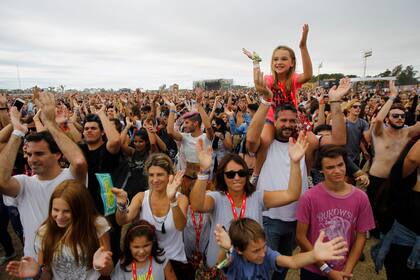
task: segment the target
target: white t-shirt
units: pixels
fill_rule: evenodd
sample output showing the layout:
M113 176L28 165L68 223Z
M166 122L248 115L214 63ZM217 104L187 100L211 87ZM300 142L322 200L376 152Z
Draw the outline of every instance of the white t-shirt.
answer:
M52 266L52 272L54 280L95 280L100 277L100 273L91 268L89 269L86 263L83 263L83 258L80 257L83 253L79 249L79 263L83 264L77 264L73 254L71 248L67 246L62 246L60 252L56 252L53 259ZM98 216L95 221L98 239L104 234L111 228L106 219L102 216ZM36 237L35 245L38 252L41 248L41 241L43 237L45 230L45 226L41 226Z
M210 147L212 143L208 138L206 134L204 133L197 137L193 137L192 138L191 133L181 133L182 137L182 141L183 149L185 156L187 162L194 163L199 163L199 161L196 155L196 144L200 138L203 140L204 146L205 151L209 145Z
M48 216L48 211L50 198L53 192L58 185L65 180L74 179L69 168L65 168L57 177L51 180L39 180L37 176L17 175L13 177L20 183L20 191L15 200L19 211L24 233L24 256L31 256L37 259L37 255L35 251L34 244L35 234L42 223Z
M261 170L257 185L258 190L274 191L277 190L287 190L290 176L290 159L288 155L288 143L284 143L274 139L272 143L269 147L265 161ZM285 206L275 208L271 208L263 212L263 215L272 219L279 219L283 221L296 221L295 215L297 207L297 202L294 202ZM307 174L305 160L304 156L300 162L302 181L302 190L301 195L308 189Z

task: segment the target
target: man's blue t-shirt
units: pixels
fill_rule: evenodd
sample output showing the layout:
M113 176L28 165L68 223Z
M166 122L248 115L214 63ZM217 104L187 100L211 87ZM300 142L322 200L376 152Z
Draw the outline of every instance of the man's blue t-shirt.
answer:
M276 266L276 257L281 254L267 247L266 255L262 264L257 264L246 261L243 257L236 252L236 250L232 253L231 262L229 266L224 270L227 279L241 279L245 280L264 279L270 280L274 271L281 272L283 268Z

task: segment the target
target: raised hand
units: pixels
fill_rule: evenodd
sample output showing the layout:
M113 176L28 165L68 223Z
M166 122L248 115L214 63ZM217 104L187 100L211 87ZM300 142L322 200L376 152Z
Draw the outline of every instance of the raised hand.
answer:
M295 141L291 136L289 139L289 143L288 150L289 156L292 162L300 162L300 161L303 157L304 156L309 145L306 134L302 131L299 134L298 139Z
M56 108L56 122L59 124L66 123L64 122L68 121L68 110L66 106L64 105L58 105Z
M183 174L184 176L184 171L179 171L174 175L170 175L170 176L166 191L167 192L167 196L171 202L176 200L176 193L180 187L182 182Z
M319 88L319 90L318 90L316 95L317 97L318 102L320 103L324 100L325 90L324 88Z
M32 89L33 97L34 101L40 98L39 97L41 91L39 87L37 86L36 86Z
M0 106L2 107L6 107L7 103L7 97L5 93L1 93L3 94L0 94Z
M309 26L308 24L304 24L302 28L302 34L301 39L299 45L300 48L302 48L306 47L307 39L309 30Z
M334 86L329 90L329 101L339 101L348 93L351 88L352 84L350 78L346 77L341 79L338 87Z
M342 260L344 259L344 255L348 250L347 244L343 237L337 237L327 242L322 242L325 236L325 232L321 231L319 236L314 245L313 251L316 261L323 261Z
M34 258L29 256L23 256L20 261L10 261L6 267L6 272L11 276L21 278L30 278L34 277L38 274L40 266Z
M108 267L112 265L112 252L110 251L105 250L105 248L101 246L95 253L93 257L93 267L98 270L102 270L103 268Z
M13 128L18 130L26 134L28 130L28 128L21 123L20 120L21 115L17 108L14 105L10 110L10 120L13 126Z
M56 109L54 96L52 94L48 93L39 93L39 99L35 100L35 101L40 109L42 109L41 120L42 118L43 123L51 122L55 123L56 119L56 115L55 110Z
M391 97L397 97L398 95L398 91L396 87L395 86L395 81L390 80L389 83L390 94L388 95Z
M163 96L163 99L165 103L170 109L174 109L176 108L175 104L166 97Z
M126 192L122 189L117 188L113 187L115 188L111 188L111 192L116 196L117 200L117 204L125 206L128 200L128 197L127 192Z
M216 239L217 242L220 247L227 250L231 248L231 242L230 238L228 234L223 228L220 224L217 224L214 232Z
M262 94L265 100L271 100L273 96L273 95L272 91L268 88L264 79L264 74L258 69L254 69L254 82L256 90L261 96Z
M253 53L244 48L242 48L242 52L249 58L252 60L253 56Z
M202 103L203 96L204 90L201 88L197 87L195 90L196 96L196 100L198 105L201 105Z
M212 164L212 150L210 146L205 151L204 144L204 143L202 139L199 139L197 142L196 147L196 151L197 157L199 161L200 165L200 170L205 171L209 170Z
M128 129L132 127L133 126L133 122L131 121L130 117L126 117L125 121L126 119L126 126Z

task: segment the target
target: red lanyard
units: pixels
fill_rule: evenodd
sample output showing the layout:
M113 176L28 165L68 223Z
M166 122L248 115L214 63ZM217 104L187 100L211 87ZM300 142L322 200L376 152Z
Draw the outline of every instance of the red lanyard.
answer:
M150 262L146 278L146 280L150 280L152 273L152 256L150 256L149 261ZM137 276L136 262L134 260L132 263L132 268L133 280L137 280L138 279Z
M236 208L235 208L233 200L229 192L225 192L225 193L228 198L231 205L232 211L234 218L234 220L237 220L238 218L237 211L236 213ZM242 218L245 216L246 204L246 193L244 192L242 200L242 204L240 214L240 218Z
M201 212L199 215L199 224L197 228L197 225L194 211L190 207L192 221L193 223L194 229L196 233L196 248L198 251L199 247L200 237L202 229L203 223L203 215Z

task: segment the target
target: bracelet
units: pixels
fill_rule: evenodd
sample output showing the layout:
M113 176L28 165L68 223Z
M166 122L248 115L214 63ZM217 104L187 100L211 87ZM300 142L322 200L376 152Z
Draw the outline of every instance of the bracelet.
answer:
M173 109L170 109L169 112L171 113L175 113L176 115L177 111Z
M269 106L273 105L272 104L272 100L271 99L267 100L265 100L265 99L261 97L260 100L261 104Z
M261 62L262 60L260 56L255 52L253 52L252 60L254 63L257 62Z
M178 205L178 200L174 201L176 202L170 202L170 206L171 208L179 206Z
M320 268L321 272L325 273L326 274L327 274L332 271L332 268L326 263L324 263Z
M201 181L207 181L209 179L209 175L207 174L197 174L197 179Z
M119 211L126 214L127 212L128 214L128 207L130 203L128 196L125 204L126 205L122 205L117 203L116 206Z
M99 271L103 269L105 267L97 267L94 265L93 264L93 268L95 271Z
M19 130L15 129L14 129L12 133L12 135L13 135L19 138L23 139L25 137L25 133Z
M390 96L389 99L392 101L396 101L394 100L398 97L394 96Z
M329 103L341 103L341 100L331 100L333 101L329 101Z
M8 107L1 107L0 110L8 110Z

